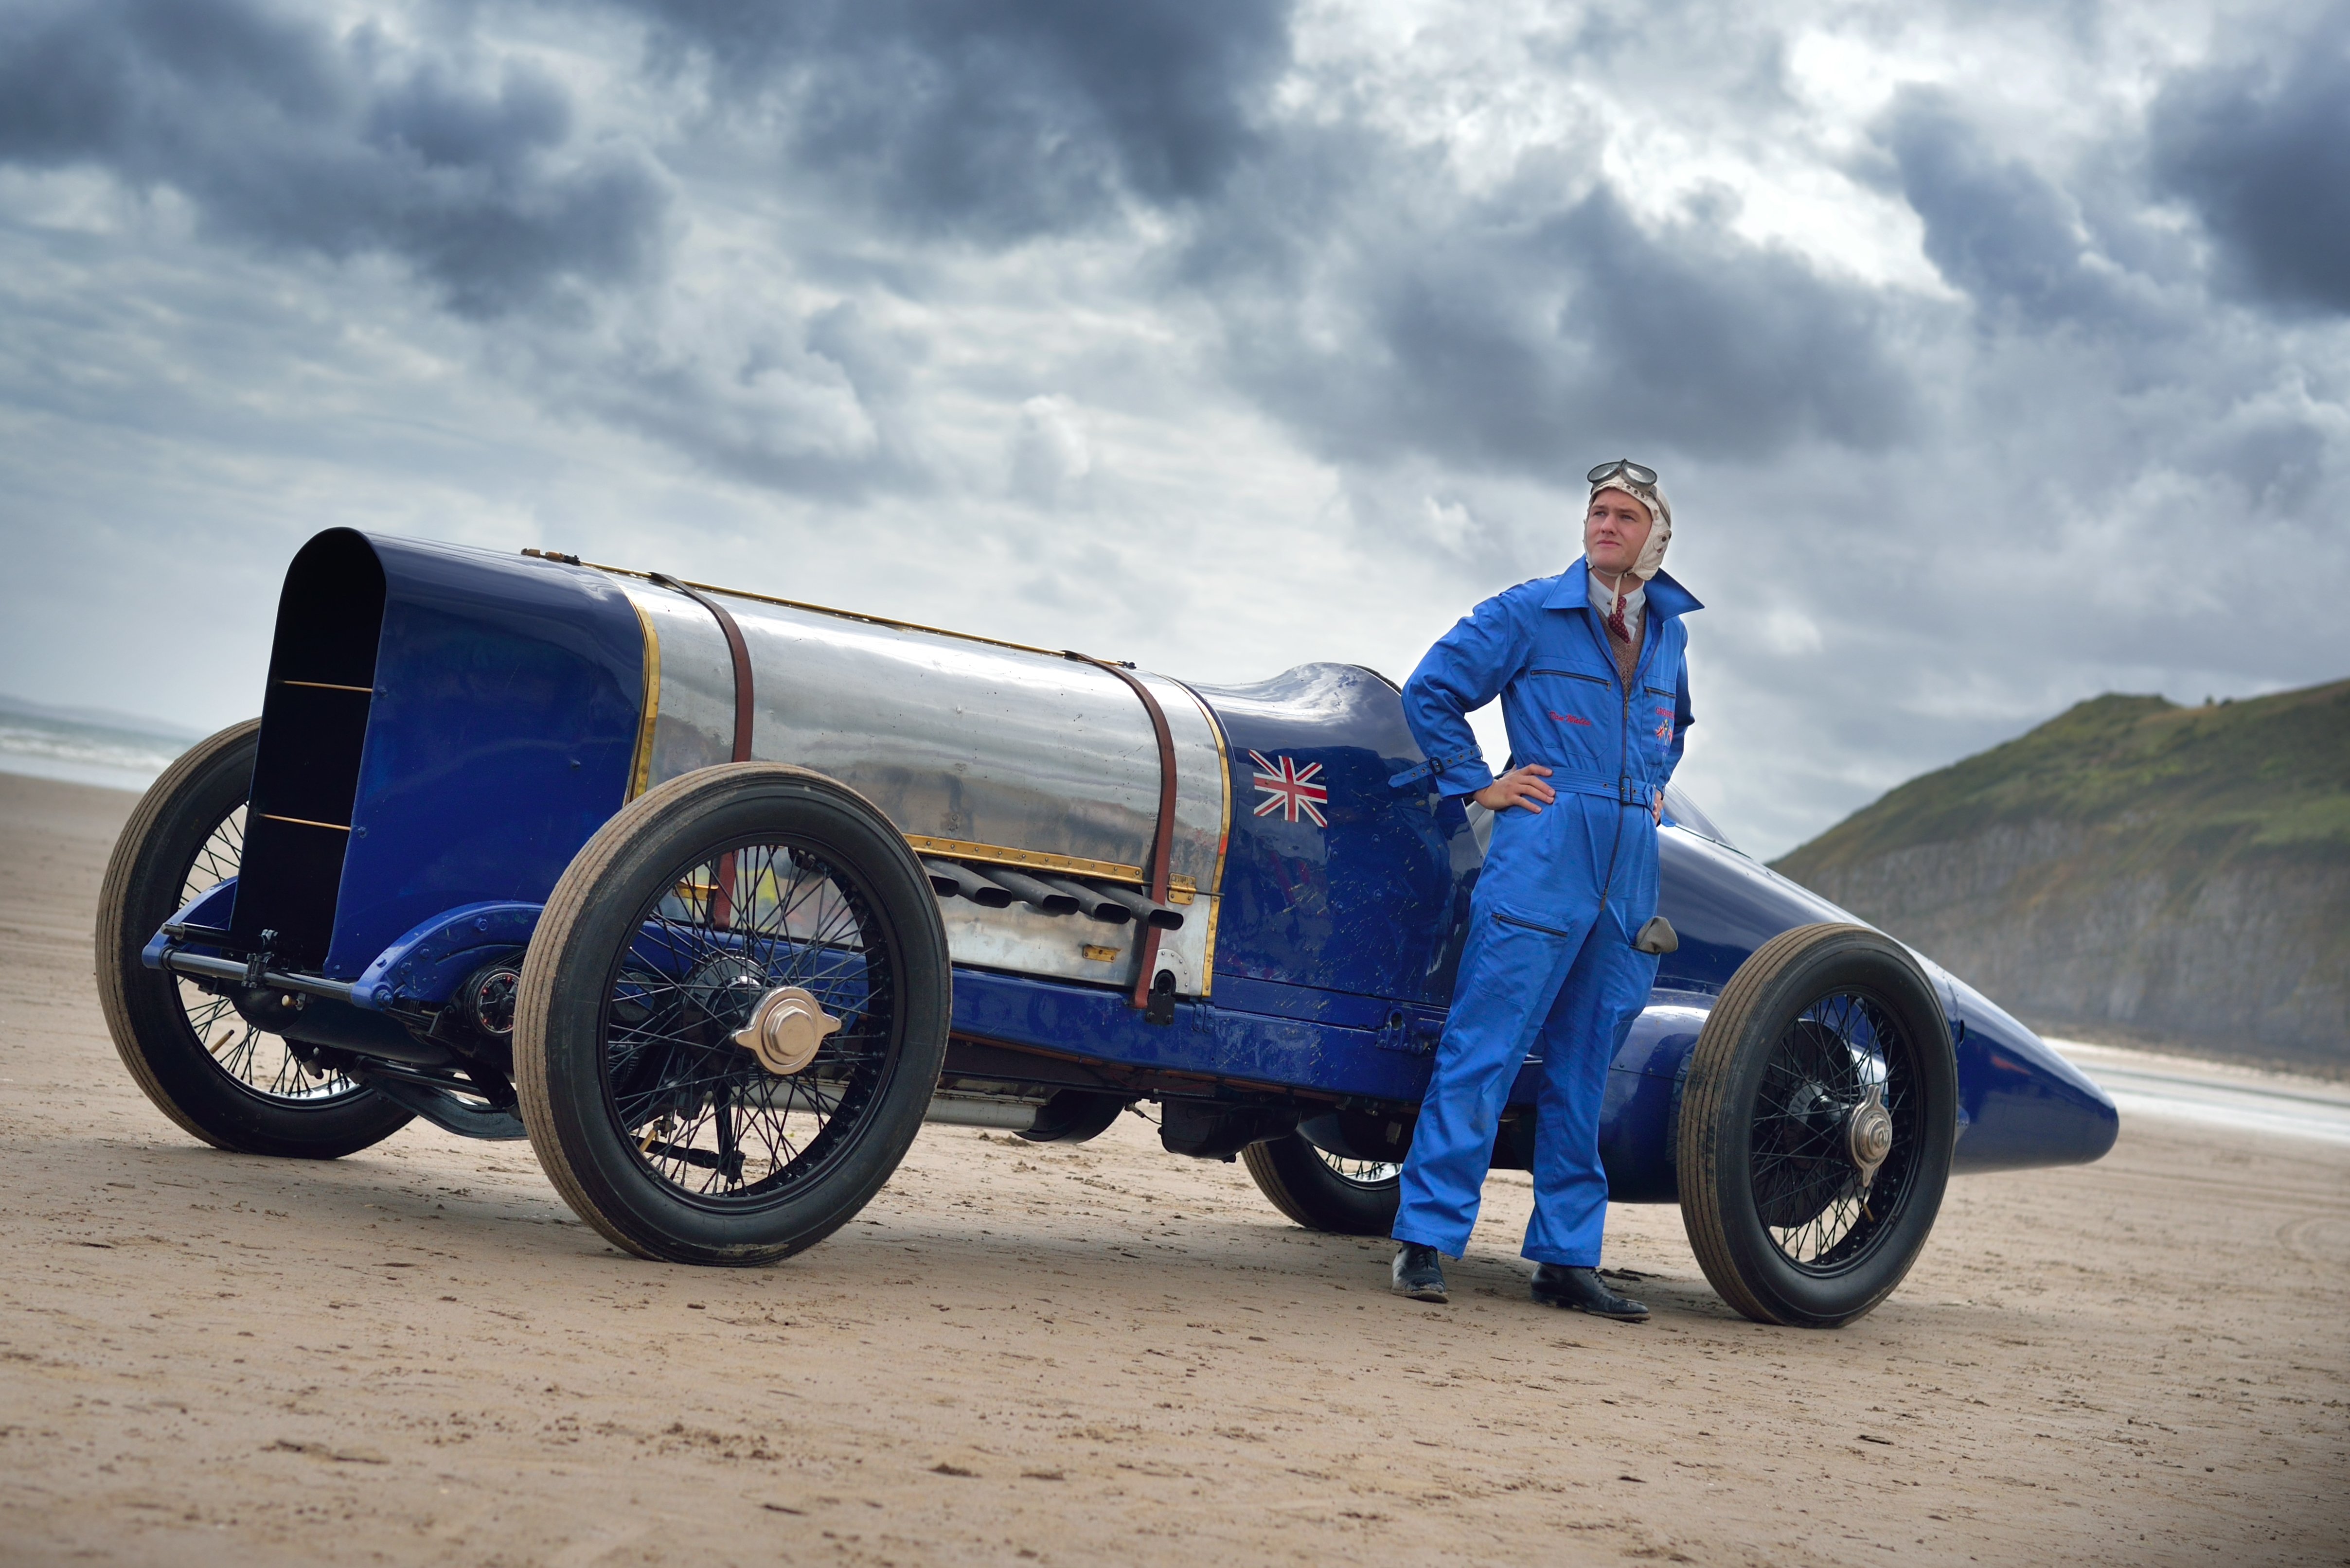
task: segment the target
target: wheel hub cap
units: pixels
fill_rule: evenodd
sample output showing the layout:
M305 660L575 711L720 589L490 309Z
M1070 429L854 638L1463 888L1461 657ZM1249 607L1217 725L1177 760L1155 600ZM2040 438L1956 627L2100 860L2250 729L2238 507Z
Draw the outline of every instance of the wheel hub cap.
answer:
M1847 1154L1859 1169L1863 1188L1867 1187L1890 1153L1894 1137L1892 1119L1883 1101L1883 1085L1871 1083L1862 1102L1852 1108L1846 1118L1845 1132Z
M842 1021L825 1012L812 993L800 986L785 986L768 991L758 1002L746 1026L731 1036L736 1044L754 1053L766 1071L779 1076L795 1075L808 1065L827 1038L842 1027Z

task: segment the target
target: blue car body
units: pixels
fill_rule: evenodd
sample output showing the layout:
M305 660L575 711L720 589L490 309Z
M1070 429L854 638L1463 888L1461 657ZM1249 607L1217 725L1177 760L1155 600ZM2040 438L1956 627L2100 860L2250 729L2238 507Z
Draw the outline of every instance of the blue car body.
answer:
M646 631L610 574L558 558L511 556L337 530L317 537L294 563L279 615L279 659L304 614L357 623L314 626L307 680L272 666L247 829L246 874L192 904L147 949L240 954L268 947L277 968L316 977L319 1009L398 1060L400 1014L444 1004L466 974L527 944L540 908L577 851L629 798L647 690ZM956 965L950 1073L1017 1058L1026 1079L1087 1088L1179 1084L1218 1094L1284 1094L1348 1110L1404 1111L1419 1099L1449 1003L1481 850L1462 803L1389 783L1421 762L1393 684L1360 667L1316 663L1252 686L1191 688L1219 729L1232 801L1256 801L1260 757L1319 765L1320 814L1230 812L1210 981L1163 1024L1150 1023L1121 987ZM1669 796L1659 905L1680 936L1610 1074L1601 1142L1616 1201L1671 1201L1677 1195L1672 1138L1680 1085L1713 999L1757 946L1794 926L1856 918L1733 849L1683 799ZM1945 1004L1961 1085L1954 1169L1982 1170L2094 1161L2115 1141L2113 1102L2024 1025L1928 961ZM353 581L379 596L375 625L349 610ZM1532 1104L1530 1068L1513 1101Z

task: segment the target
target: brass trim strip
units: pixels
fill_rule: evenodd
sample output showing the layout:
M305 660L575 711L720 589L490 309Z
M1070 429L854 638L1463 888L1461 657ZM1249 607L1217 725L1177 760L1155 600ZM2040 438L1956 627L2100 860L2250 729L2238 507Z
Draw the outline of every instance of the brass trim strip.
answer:
M906 835L909 845L917 851L956 860L1043 869L1139 886L1146 886L1146 873L1141 867L916 835ZM1197 884L1188 877L1170 877L1170 904L1190 904L1197 896Z
M354 692L373 696L373 687L327 682L281 679L278 684L285 686Z
M265 819L348 833L352 829L347 825L339 825L267 813L260 813Z
M637 617L643 636L644 656L643 694L640 708L640 722L625 801L636 798L649 789L660 687L660 655L657 631L647 611L631 597L629 601Z
M682 587L865 623L885 628L942 636L1060 659L1065 658L1064 650L1045 648L812 603L784 598L743 589L669 577L670 581ZM628 567L536 552L540 557L650 582L660 582L664 576Z

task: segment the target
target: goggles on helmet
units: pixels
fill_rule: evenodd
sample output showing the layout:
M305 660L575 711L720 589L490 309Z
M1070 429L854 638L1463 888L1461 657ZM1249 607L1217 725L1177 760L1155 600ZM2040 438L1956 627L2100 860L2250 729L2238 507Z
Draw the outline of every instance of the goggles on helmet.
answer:
M1658 473L1652 469L1627 459L1620 459L1598 465L1590 470L1586 477L1587 483L1596 485L1605 481L1621 475L1640 485L1654 485L1658 480Z

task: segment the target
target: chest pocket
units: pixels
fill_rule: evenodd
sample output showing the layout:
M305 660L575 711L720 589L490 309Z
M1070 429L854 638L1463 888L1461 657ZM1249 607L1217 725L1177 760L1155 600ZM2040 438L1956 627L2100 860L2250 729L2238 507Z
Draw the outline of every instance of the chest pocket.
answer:
M1641 700L1634 711L1634 729L1641 751L1660 766L1670 747L1674 713L1673 694L1669 691L1660 693L1645 690L1640 694Z
M1615 727L1619 700L1615 681L1607 675L1547 663L1532 668L1525 673L1542 697L1551 717L1584 727L1604 719L1611 730Z
M1534 713L1528 715L1549 738L1542 749L1552 763L1591 778L1616 774L1622 730L1619 690L1611 677L1576 667L1569 660L1555 657L1531 666L1523 678Z
M1659 641L1657 662L1642 672L1641 683L1633 691L1631 734L1638 750L1650 762L1652 774L1661 774L1664 761L1670 749L1677 698L1676 687L1659 682L1659 676L1669 677L1679 669L1680 640L1669 635Z

